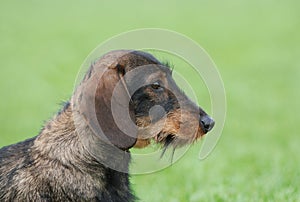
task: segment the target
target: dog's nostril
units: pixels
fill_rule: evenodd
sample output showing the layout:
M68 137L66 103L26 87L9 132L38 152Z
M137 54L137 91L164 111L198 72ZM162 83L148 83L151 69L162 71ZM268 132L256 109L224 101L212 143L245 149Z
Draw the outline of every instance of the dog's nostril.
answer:
M201 125L204 132L206 133L208 132L214 127L215 123L214 121L210 116L206 115L202 117L201 116L200 121Z

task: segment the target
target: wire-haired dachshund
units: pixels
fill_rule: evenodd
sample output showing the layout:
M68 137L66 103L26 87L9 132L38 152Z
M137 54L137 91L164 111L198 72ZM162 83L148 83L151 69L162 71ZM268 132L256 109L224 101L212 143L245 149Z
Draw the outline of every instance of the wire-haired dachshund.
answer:
M107 53L91 65L69 101L64 106L52 119L45 124L38 136L16 144L5 147L0 150L0 201L90 201L119 202L132 201L136 199L130 188L128 170L130 159L129 149L133 147L145 147L152 142L160 143L163 148L175 148L191 143L211 130L215 122L198 106L189 99L178 87L172 77L172 70L148 53L130 50L120 50Z

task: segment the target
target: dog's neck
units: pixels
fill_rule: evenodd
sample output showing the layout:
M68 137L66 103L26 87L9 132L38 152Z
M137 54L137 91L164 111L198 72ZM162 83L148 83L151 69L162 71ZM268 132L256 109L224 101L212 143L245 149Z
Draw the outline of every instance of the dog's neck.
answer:
M135 197L133 195L129 185L129 176L128 171L130 156L128 152L122 151L118 153L112 153L110 145L101 140L88 129L89 127L84 124L80 125L74 124L74 111L72 111L70 104L66 104L63 110L47 123L35 140L33 146L30 148L33 159L40 159L39 164L43 167L50 167L46 173L42 175L49 175L47 180L57 182L57 184L66 184L71 185L72 189L77 190L82 190L83 198L87 198L104 201L133 201ZM68 195L75 201L81 201L81 198L77 198L72 195ZM63 173L67 176L57 176L56 173ZM115 190L120 190L116 195ZM63 195L66 193L59 193Z
M52 159L60 161L63 164L67 165L71 163L74 164L80 168L81 164L91 163L101 167L107 168L128 174L128 170L130 159L130 153L126 151L123 151L101 140L89 127L84 119L78 120L82 117L72 110L71 104L67 103L64 107L52 120L48 121L35 141L35 149L38 150L39 155L45 155ZM87 165L82 165L83 170ZM75 125L74 116L77 120Z

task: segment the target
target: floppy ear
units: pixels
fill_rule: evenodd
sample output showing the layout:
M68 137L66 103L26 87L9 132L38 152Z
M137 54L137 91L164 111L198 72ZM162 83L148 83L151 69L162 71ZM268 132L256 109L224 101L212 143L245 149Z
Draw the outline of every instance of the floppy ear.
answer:
M125 68L118 64L114 66L107 69L104 73L99 81L95 96L95 108L97 120L104 134L111 143L121 149L127 149L131 147L135 144L137 134L125 134L124 129L117 125L115 119L122 119L123 125L130 125L130 121L132 123L133 111L129 109L129 103L125 106L120 106L128 108L131 119L118 113L118 117L113 117L112 107L117 107L115 103L125 103L121 101L126 101L130 99L128 91L125 83L123 79L125 72ZM113 101L116 97L120 101L114 102ZM119 81L120 83L116 89L116 87ZM112 98L113 92L114 96Z

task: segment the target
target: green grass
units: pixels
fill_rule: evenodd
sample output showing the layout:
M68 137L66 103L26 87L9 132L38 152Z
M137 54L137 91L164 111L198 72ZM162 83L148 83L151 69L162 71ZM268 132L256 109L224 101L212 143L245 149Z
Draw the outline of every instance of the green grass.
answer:
M213 58L219 69L225 85L227 100L227 115L225 127L221 138L212 154L203 161L198 160L200 144L195 145L174 165L159 172L145 175L132 176L133 188L142 201L292 201L300 201L300 160L299 133L300 95L299 91L300 67L299 55L300 51L300 2L291 0L279 2L271 1L241 1L233 0L224 2L204 1L177 2L173 1L125 1L121 2L79 1L16 1L3 0L0 4L0 91L1 95L0 110L0 146L11 144L36 135L45 120L51 117L59 108L59 103L69 98L72 92L77 72L82 62L92 49L111 36L133 29L147 27L157 27L169 29L185 34L203 46Z

